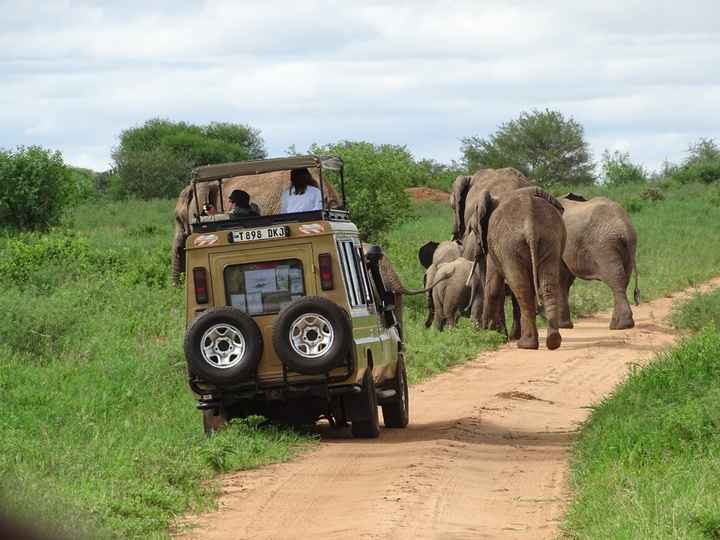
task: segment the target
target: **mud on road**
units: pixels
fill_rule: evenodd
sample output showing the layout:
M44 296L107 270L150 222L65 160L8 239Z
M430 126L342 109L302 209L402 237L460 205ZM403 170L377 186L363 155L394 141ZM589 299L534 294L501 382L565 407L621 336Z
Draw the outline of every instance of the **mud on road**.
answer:
M609 312L576 321L575 329L562 331L563 343L559 350L520 351L511 344L411 388L411 425L405 430L383 429L379 439L367 441L340 438L326 429L321 447L291 462L226 476L218 511L186 520L193 528L185 529L180 538L225 539L287 539L310 538L335 539L402 539L555 538L569 497L567 484L569 451L579 425L590 413L589 407L607 395L626 375L631 366L644 363L679 337L666 323L676 295L634 307L636 326L633 330L609 331ZM703 287L720 286L720 278Z

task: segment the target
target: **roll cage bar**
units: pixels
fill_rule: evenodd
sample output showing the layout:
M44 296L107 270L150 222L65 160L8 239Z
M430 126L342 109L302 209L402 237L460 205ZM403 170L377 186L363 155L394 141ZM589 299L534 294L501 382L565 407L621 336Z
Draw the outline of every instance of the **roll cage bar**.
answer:
M279 171L315 168L319 170L320 187L322 202L322 211L328 210L326 205L323 174L323 170L337 171L340 177L342 202L340 209L345 211L346 207L344 176L344 161L338 156L326 156L307 155L282 158L276 158L200 166L193 169L191 179L197 214L199 216L201 212L197 192L197 183L218 181L221 209L224 210L224 200L222 186L223 179L241 176L248 176Z

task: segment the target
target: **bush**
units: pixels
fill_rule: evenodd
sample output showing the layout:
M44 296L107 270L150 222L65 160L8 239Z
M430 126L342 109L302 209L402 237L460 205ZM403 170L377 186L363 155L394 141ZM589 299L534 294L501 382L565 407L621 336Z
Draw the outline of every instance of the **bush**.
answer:
M559 183L573 185L595 183L594 167L582 126L573 119L566 119L560 112L548 110L540 111L535 110L530 113L524 112L516 119L501 125L497 131L486 139L475 136L463 138L461 150L468 169L513 167L546 188Z
M266 155L263 141L256 129L238 124L222 123L212 123L206 126L201 126L152 118L140 127L128 129L122 132L120 146L113 154L115 174L102 178L103 187L114 198L133 196L145 199L175 197L188 182L192 168L201 165L262 158Z
M323 146L313 145L310 149L310 153L337 155L345 161L345 176L347 201L354 221L362 232L369 237L376 239L407 216L410 206L410 199L403 189L410 185L410 179L419 172L417 165L406 147L393 145L376 145L366 142L343 141Z
M15 150L0 150L0 226L7 226L22 229L45 229L59 222L65 207L77 198L78 186L69 168L65 165L61 154L35 146L30 147L19 147Z
M681 183L701 182L708 184L720 181L720 149L713 139L700 139L698 142L691 144L688 150L689 156L680 166L669 167L666 174L672 179Z
M602 157L602 167L605 183L611 186L630 184L645 183L648 179L647 173L643 166L632 162L629 153L625 152L615 151L611 154L609 150L605 150Z

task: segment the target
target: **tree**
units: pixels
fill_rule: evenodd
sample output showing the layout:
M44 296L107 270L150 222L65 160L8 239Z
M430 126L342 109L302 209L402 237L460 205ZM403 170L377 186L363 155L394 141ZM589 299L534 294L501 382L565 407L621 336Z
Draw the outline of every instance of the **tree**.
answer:
M64 162L61 154L37 146L17 147L14 151L0 149L0 225L14 227L20 229L44 229L58 223L66 206L76 200L78 189L76 179Z
M212 123L206 126L201 126L159 119L151 119L142 126L128 129L121 133L119 146L113 154L115 165L114 169L117 176L110 190L116 196L135 196L143 198L164 197L175 197L188 182L192 168L200 165L265 158L266 154L263 141L258 130L244 125L228 123Z
M462 139L461 149L465 163L471 172L480 168L491 168L514 167L539 184L548 187L554 184L591 184L595 182L594 167L582 126L571 118L567 119L558 111L547 110L543 111L534 110L530 113L524 112L517 118L501 125L495 133L486 138L473 136Z
M647 172L643 166L632 162L629 153L616 150L612 153L606 149L603 154L601 164L606 184L614 186L647 182L648 178Z
M310 147L310 153L321 155L337 155L345 161L345 179L347 200L353 219L362 233L372 238L376 238L406 217L410 207L409 197L403 190L411 184L411 178L418 173L418 166L405 146L384 144L378 145L362 141L342 141L322 146L315 144Z

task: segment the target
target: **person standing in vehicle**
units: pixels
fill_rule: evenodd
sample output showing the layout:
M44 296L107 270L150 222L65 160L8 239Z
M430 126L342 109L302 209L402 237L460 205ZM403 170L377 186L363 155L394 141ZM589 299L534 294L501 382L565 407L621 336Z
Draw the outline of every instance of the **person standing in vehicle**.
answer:
M288 190L283 192L281 200L281 214L313 211L322 209L322 194L310 172L306 169L301 169L291 170L290 179L291 184Z

